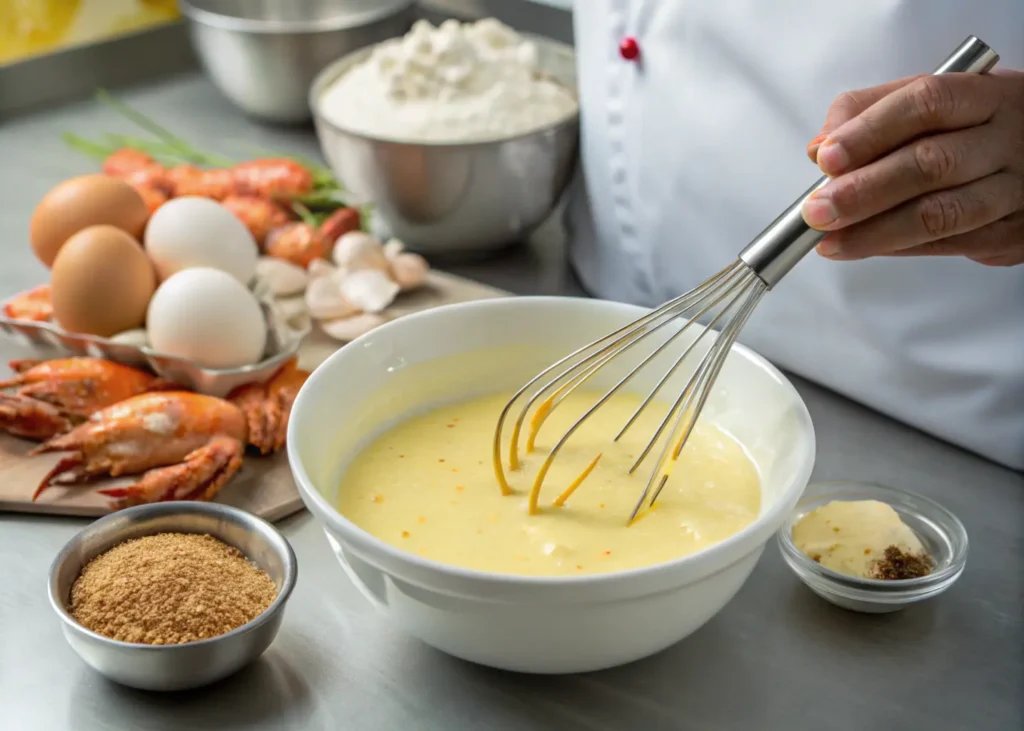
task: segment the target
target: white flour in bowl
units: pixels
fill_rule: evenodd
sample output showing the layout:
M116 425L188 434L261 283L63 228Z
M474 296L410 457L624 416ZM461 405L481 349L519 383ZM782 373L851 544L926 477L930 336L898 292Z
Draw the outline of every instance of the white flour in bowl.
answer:
M325 91L319 103L324 117L343 129L372 136L412 142L467 142L514 136L553 124L575 113L579 104L571 91L540 73L535 45L495 19L485 19L468 25L450 19L436 28L426 21L418 21L406 36L386 42Z

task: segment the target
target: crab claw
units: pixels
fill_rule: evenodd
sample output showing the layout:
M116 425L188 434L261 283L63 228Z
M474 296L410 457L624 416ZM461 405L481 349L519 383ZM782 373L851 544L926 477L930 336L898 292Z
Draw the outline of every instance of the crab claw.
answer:
M80 453L76 453L69 456L61 458L42 479L33 494L31 499L34 503L41 493L51 486L57 478L67 476L70 484L86 478L88 474L84 468L86 464L86 457ZM28 454L32 455L37 450L33 450Z
M144 392L174 388L171 384L139 369L102 359L87 357L74 357L37 363L16 361L10 367L17 372L13 378L0 381L0 389L17 387L19 394L52 404L72 415L86 417L98 410Z
M266 384L247 384L236 389L227 398L242 410L248 425L248 441L264 455L280 450L285 444L289 417L292 405L301 387L310 374L306 371L297 367L297 359L291 358Z
M8 362L8 368L15 373L19 374L24 372L39 365L44 361L37 359L25 358L27 359L15 359Z
M67 415L53 405L19 394L8 394L0 393L0 430L22 438L37 440L45 440L71 429L74 425Z
M225 436L216 436L207 444L189 453L181 463L149 470L135 485L106 488L97 492L116 499L118 508L149 503L174 500L197 500L206 501L212 499L227 481L239 470L242 462L243 446L238 440Z

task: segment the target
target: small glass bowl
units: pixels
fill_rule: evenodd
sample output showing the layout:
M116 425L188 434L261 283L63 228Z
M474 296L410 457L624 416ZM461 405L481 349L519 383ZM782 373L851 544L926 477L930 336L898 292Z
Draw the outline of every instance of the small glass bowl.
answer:
M911 492L883 486L856 482L830 482L810 485L778 533L778 542L783 558L803 582L816 594L842 608L865 613L884 613L896 611L908 605L940 594L950 587L963 572L968 552L968 537L964 527L957 517L934 501ZM842 574L823 567L798 549L792 539L792 528L802 517L816 508L834 500L846 501L875 500L889 504L918 536L934 562L933 572L926 576L902 580L863 579Z

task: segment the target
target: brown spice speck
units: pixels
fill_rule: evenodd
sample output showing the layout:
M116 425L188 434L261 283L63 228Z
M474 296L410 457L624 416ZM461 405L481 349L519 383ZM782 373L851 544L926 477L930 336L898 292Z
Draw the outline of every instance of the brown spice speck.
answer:
M425 524L428 520L424 516L420 516L417 518L417 522L421 524Z
M911 554L897 546L893 545L885 549L884 558L877 559L869 572L870 578L886 580L903 580L921 577L930 574L933 568L933 563L930 557L924 554Z
M464 491L464 486L460 484L461 485L456 485L456 491L460 492Z
M835 526L832 528L833 532L837 533L840 532L840 528L837 526Z
M404 538L406 538L410 536L410 532L407 530L402 530L400 535Z
M449 428L454 428L455 426L454 422L446 425L448 429Z
M378 494L374 494L370 498L372 502L377 503L381 503L385 500L383 496Z
M235 548L209 535L197 534L163 533L126 541L101 554L88 563L72 586L69 610L76 620L85 627L109 638L137 644L158 645L182 644L225 634L249 622L267 609L277 596L277 587L266 573L251 563Z
M441 463L444 463L445 461L445 459L444 458L440 458L438 461Z

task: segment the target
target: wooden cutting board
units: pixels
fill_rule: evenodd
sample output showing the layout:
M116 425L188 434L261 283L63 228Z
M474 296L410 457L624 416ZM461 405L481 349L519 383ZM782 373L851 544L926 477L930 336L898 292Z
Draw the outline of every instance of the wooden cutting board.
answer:
M39 482L58 460L60 455L25 456L33 443L6 435L0 435L0 511L96 517L110 513L109 500L96 492L95 485L83 487L51 487L35 502L29 500ZM273 522L301 510L303 505L293 482L285 452L269 457L247 455L241 471L218 493L217 501L236 506ZM508 292L442 272L431 271L425 286L414 292L403 295L389 312L395 317L447 304L506 296ZM312 370L342 345L315 329L300 349L300 365Z

